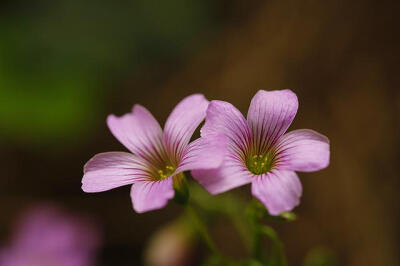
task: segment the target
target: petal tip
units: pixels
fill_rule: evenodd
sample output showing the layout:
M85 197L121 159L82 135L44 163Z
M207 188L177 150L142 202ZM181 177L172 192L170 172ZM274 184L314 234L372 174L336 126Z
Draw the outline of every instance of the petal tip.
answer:
M140 214L144 213L161 209L165 207L168 203L169 199L168 199L164 202L156 205L150 206L142 206L144 205L135 204L135 202L133 202L133 208L135 212Z
M142 213L160 209L164 207L168 204L169 200L173 198L175 194L172 184L172 178L168 178L163 180L154 182L139 182L132 185L130 194L133 207L134 211L138 213Z
M276 97L277 99L281 99L281 100L286 98L288 102L294 105L295 107L298 106L298 98L296 93L289 89L284 89L282 90L272 90L268 91L264 90L259 90L253 97L254 100L263 100L267 97Z
M266 175L258 176L252 183L252 195L258 199L266 208L271 215L278 215L283 212L292 210L300 204L300 200L302 193L302 186L295 172L289 171L273 171Z
M115 130L117 120L121 117L119 117L113 114L109 114L106 119L106 123L110 131L113 133L114 128Z
M100 192L93 189L93 188L84 181L85 177L82 178L82 183L81 188L83 192L87 193L91 193Z
M142 111L148 111L143 105L139 104L134 104L131 110L132 110L132 113L134 113Z

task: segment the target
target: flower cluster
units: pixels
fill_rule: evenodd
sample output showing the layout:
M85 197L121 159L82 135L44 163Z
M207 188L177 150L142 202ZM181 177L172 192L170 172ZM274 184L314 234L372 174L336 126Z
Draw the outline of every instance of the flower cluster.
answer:
M139 105L135 105L131 113L118 117L110 115L106 121L113 135L132 153L122 152L101 153L95 156L85 165L81 188L86 192L99 192L125 185L132 185L131 194L134 209L138 212L144 212L161 208L175 195L182 180L184 171L191 171L193 177L211 194L218 194L246 184L251 183L252 194L265 205L271 215L277 215L282 212L291 210L298 205L303 188L295 171L310 172L328 167L330 154L328 138L307 128L286 133L296 114L298 107L298 98L291 90L269 91L260 90L252 99L246 118L231 103L215 100L210 102L202 95L197 94L186 97L177 105L168 118L163 130L148 110ZM193 133L205 118L205 123L201 130L201 137L190 142Z

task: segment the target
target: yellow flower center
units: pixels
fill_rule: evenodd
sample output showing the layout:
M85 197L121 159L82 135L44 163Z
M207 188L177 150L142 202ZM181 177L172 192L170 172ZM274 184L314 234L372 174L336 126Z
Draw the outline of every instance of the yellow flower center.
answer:
M273 165L273 155L269 153L265 154L256 154L248 157L248 159L246 163L247 167L253 174L258 175L263 174L271 170L271 169Z
M158 180L164 179L170 176L174 173L176 169L174 169L176 168L170 165L167 165L163 168L165 169L161 169L157 170L158 179L160 179Z

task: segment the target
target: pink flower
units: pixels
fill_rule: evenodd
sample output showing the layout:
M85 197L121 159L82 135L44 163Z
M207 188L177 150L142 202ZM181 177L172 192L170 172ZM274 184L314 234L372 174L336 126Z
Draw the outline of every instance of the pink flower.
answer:
M99 233L94 224L80 217L73 216L56 207L49 205L42 205L30 209L24 213L16 227L11 243L0 251L0 266L93 266L95 263L96 251L99 245L100 240Z
M132 112L119 117L110 114L107 120L108 126L115 137L133 153L121 152L112 152L96 154L84 167L84 175L82 181L82 189L86 192L101 192L125 185L133 184L130 192L134 210L140 213L165 207L169 199L173 198L175 192L173 187L174 179L179 178L178 174L188 170L199 169L212 169L217 167L222 163L223 155L224 136L217 136L211 139L201 138L189 144L190 139L194 131L203 120L209 103L202 95L196 94L187 97L178 104L168 118L163 131L158 123L148 110L138 104L134 106Z
M250 105L246 120L240 112L230 103L222 101L212 101L208 107L205 125L201 131L202 136L211 139L215 136L225 135L228 139L228 144L226 148L227 154L223 163L218 169L192 171L192 176L212 194L217 194L248 183L252 183L252 194L264 204L272 215L277 215L282 212L291 210L298 205L302 191L302 186L295 171L312 172L328 167L330 154L329 147L329 140L324 136L311 130L303 129L285 133L295 117L298 107L298 98L291 90L271 91L264 91L260 90L253 98Z

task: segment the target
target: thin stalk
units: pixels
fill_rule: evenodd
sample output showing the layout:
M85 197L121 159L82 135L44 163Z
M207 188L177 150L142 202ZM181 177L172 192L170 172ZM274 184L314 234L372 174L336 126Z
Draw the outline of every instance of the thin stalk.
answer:
M259 261L263 261L262 250L262 238L260 230L260 218L261 220L260 214L257 207L257 203L256 201L252 201L249 205L247 209L247 213L252 233L252 254L255 259Z
M199 216L194 208L188 202L185 207L186 211L193 222L196 229L200 236L203 240L207 247L216 255L220 256L221 254L216 247L209 233L205 224L201 218Z
M276 232L273 228L269 226L263 225L264 226L260 226L260 232L268 238L270 239L273 244L273 247L276 253L278 262L280 266L287 266L287 261L284 252L283 247Z
M253 250L252 248L254 258L258 261L267 263L267 265L282 266L287 266L287 263L283 248L283 247L276 232L272 227L262 224L261 221L265 215L265 211L264 207L259 204L255 199L249 206L248 216L250 221L253 235ZM263 243L262 239L264 235L266 237L272 242L272 248L271 253L268 257L263 256Z

